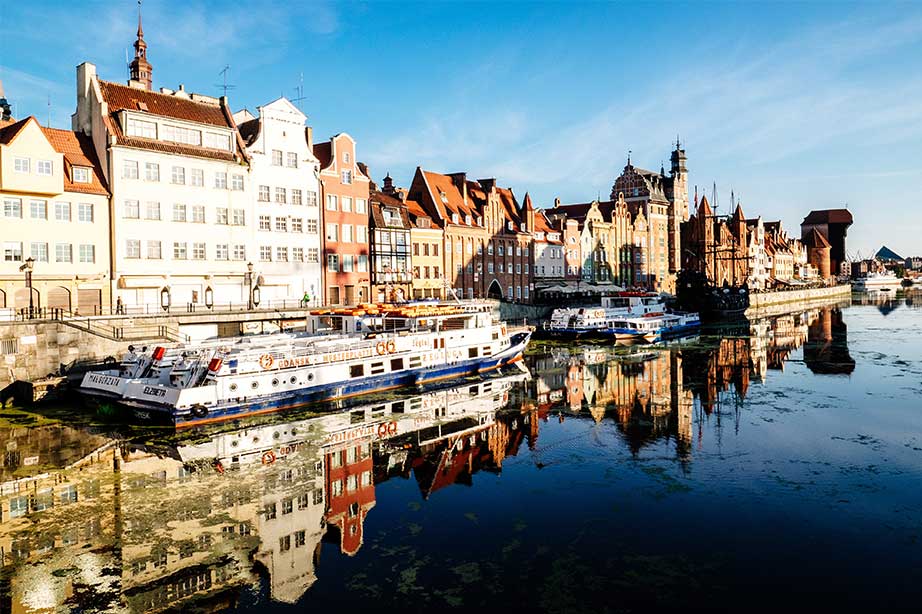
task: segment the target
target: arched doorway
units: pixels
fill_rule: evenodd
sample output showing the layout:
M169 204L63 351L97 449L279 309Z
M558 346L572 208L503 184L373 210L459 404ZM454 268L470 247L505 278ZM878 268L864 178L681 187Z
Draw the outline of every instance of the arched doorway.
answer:
M494 279L491 283L488 290L488 298L500 300L503 298L503 293L502 288L498 281L499 280Z
M78 310L83 315L89 315L97 313L101 313L102 297L102 292L100 289L78 288L77 298Z
M29 288L23 287L16 290L13 296L13 308L17 310L29 308ZM38 309L40 306L40 299L38 291L32 287L33 307Z
M67 311L71 311L71 294L69 290L60 286L49 289L47 305L49 309L61 309Z

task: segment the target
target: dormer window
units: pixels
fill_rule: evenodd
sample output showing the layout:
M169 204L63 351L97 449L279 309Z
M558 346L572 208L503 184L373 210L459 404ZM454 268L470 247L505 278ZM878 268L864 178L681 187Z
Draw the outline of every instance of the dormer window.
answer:
M455 213L453 213L451 217L452 223L457 224L459 224L459 219L460 221L459 214Z
M478 216L476 219L476 225L478 226L482 226L483 223L482 218L483 217Z
M448 198L446 193L444 192L440 192L440 198L443 204L448 204Z
M426 228L431 228L431 220L428 218L422 217L417 219L416 226L421 229Z
M72 167L72 181L75 183L91 183L90 173L90 169L85 167Z
M511 221L508 221L507 224L507 228L509 231L513 231L515 230L514 225L515 224Z
M465 216L465 222L467 225L471 225L472 223L472 216L468 214L468 215Z
M129 118L127 122L127 135L153 139L157 139L157 126L155 122L146 121L132 118Z

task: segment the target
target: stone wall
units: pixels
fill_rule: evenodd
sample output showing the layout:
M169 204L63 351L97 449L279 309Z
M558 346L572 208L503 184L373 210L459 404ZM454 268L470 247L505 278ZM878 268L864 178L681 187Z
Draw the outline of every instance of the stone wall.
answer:
M851 298L851 286L846 284L829 287L756 293L750 295L750 306L746 313L749 317L762 315L773 307L780 305L792 307L798 304L806 306L815 302L827 302Z

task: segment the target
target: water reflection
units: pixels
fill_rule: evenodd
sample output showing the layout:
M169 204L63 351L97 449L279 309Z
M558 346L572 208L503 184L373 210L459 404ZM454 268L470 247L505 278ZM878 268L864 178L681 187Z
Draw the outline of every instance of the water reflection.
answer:
M297 603L317 581L324 543L348 557L360 553L366 540L366 519L376 511L376 490L394 478L412 481L425 501L454 484L472 484L478 471L496 472L524 446L535 449L543 422L577 420L613 423L622 442L635 455L654 442L669 442L682 464L690 463L704 433L704 421L731 419L755 382L765 381L770 370L782 370L794 351L802 346L804 361L812 373L851 374L856 365L848 352L846 327L840 309L827 308L754 322L728 335L706 336L667 348L633 348L544 346L529 360L530 372L512 371L496 378L400 398L381 397L338 412L252 421L181 436L134 440L58 425L3 430L2 507L0 511L0 611L37 612L56 610L155 612L171 609L222 610L239 604L245 594L257 602Z

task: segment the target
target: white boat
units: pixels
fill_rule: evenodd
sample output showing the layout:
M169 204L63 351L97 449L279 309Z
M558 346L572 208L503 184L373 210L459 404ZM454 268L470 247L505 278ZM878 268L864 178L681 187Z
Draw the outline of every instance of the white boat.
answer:
M651 343L664 339L677 337L691 333L700 329L701 324L699 314L688 312L678 312L674 313L653 314L637 317L623 317L612 319L600 333L601 335L613 338L619 341L643 341Z
M612 318L627 316L641 316L652 313L663 313L667 309L660 294L643 292L622 292L617 295L602 298L600 307L575 307L555 309L544 328L544 332L551 336L568 337L592 336L604 330Z
M131 409L138 418L187 426L279 411L313 402L335 399L487 372L520 359L531 336L530 329L512 333L494 316L491 305L470 303L461 305L400 307L382 306L373 308L312 312L311 331L322 322L346 333L323 335L275 335L238 339L224 346L218 340L174 349L169 365L163 363L167 351L157 347L151 355L148 370L134 371L123 377L122 371L87 373L79 389L85 396L112 401Z
M852 290L859 292L884 291L885 292L900 290L902 281L893 274L889 272L883 273L872 272L863 277L858 278L852 282Z

